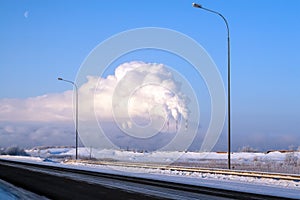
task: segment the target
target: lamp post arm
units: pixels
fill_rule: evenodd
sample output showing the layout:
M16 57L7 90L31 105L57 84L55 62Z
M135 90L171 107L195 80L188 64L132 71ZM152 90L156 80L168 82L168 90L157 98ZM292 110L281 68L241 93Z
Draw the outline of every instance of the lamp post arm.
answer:
M224 21L226 25L227 33L228 39L229 37L229 26L227 21L225 17L220 13L213 10L208 9L204 7L202 7L200 8L209 12L214 13L220 16Z

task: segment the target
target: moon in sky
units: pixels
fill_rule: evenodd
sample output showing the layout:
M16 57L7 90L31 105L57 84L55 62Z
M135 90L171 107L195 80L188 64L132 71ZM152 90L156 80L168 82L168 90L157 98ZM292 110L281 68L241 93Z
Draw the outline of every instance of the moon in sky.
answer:
M29 17L29 11L28 10L24 12L24 17L27 18Z

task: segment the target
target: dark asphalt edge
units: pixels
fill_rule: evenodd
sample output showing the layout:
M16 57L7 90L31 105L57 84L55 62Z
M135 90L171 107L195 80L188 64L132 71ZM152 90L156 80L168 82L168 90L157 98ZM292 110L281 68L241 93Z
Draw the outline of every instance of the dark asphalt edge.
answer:
M14 167L0 164L0 178L18 187L20 187L35 193L39 195L44 196L50 199L76 200L89 199L105 199L109 200L122 199L130 199L134 200L147 199L164 199L166 198L152 197L151 195L139 193L136 193L119 189L106 187L101 185L88 183L84 181L80 181L48 174L45 174L41 172L33 171L27 169L23 169L18 167Z

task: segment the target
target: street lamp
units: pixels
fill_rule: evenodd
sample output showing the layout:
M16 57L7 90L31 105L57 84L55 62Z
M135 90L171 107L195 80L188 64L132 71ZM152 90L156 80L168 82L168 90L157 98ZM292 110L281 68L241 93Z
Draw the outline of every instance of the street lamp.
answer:
M58 80L67 82L72 84L73 86L74 84L76 95L76 118L75 122L76 136L76 161L78 158L78 89L77 85L73 82L68 80L66 80L62 78L58 78Z
M231 151L231 119L230 96L231 92L230 91L230 39L229 28L228 23L226 19L223 15L218 12L205 8L202 5L194 3L192 5L193 7L202 9L215 14L219 15L224 21L226 25L227 33L227 42L228 50L227 48L228 58L227 57L228 65L228 169L231 169L231 165L230 161L231 161L230 157Z

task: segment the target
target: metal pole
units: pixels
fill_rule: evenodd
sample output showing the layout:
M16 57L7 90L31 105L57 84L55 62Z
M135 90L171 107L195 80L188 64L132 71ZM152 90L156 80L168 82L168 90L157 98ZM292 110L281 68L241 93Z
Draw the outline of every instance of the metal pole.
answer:
M78 158L78 88L76 84L74 82L73 85L74 85L76 89L75 88L76 92L76 124L75 122L76 130L76 161Z
M228 82L228 103L228 126L228 169L231 169L231 89L230 91L231 83L231 78L230 73L231 75L230 68L230 40L229 27L228 23L226 19L223 15L218 12L205 8L202 5L194 3L191 5L196 8L200 8L209 12L219 15L224 21L226 25L227 33L227 58L228 64L227 62L228 78L227 76Z
M75 102L76 100L75 117L76 115L75 120L76 137L76 153L75 157L77 161L78 157L78 89L77 85L73 82L68 80L66 80L62 78L58 78L58 80L67 82L72 84L75 88L76 95L76 99Z

